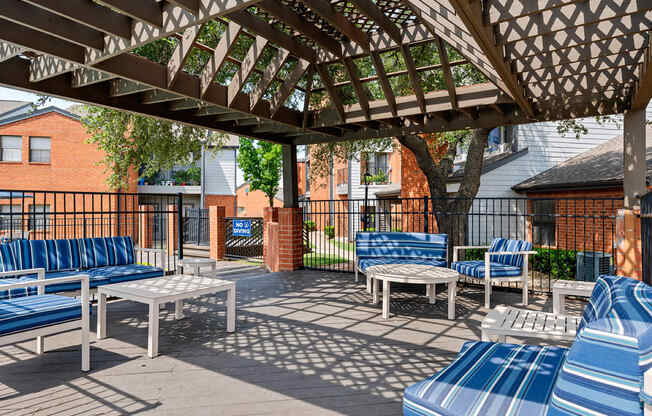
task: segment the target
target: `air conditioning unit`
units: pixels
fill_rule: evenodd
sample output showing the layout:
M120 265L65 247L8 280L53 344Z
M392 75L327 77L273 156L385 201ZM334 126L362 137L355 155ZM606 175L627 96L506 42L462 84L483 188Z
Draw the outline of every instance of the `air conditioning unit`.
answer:
M588 252L577 252L576 263L576 280L583 281L595 282L600 275L607 274L613 274L613 260L611 254L600 252Z

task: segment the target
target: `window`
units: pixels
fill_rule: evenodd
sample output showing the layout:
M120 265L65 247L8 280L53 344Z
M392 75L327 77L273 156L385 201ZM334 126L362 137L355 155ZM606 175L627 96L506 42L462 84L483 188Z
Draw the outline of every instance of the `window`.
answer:
M18 136L0 136L0 161L5 161L18 162L22 161L22 137Z
M305 165L305 191L308 192L310 191L310 162L306 162Z
M30 137L30 162L46 163L50 163L50 153L51 145L50 138L42 137Z
M364 183L364 173L367 172L372 176L368 181L378 184L388 183L389 173L389 153L375 153L373 154L368 154L366 160L366 165L365 169L361 169L361 183Z
M7 230L11 229L16 230L21 230L21 222L22 214L21 205L17 204L12 205L4 204L0 206L0 230Z
M556 235L555 230L556 226L555 211L555 200L532 200L533 215L532 217L533 239L534 245L553 246L556 244Z
M30 231L39 230L45 230L50 224L50 205L32 204L34 205L30 205L29 214L28 228Z

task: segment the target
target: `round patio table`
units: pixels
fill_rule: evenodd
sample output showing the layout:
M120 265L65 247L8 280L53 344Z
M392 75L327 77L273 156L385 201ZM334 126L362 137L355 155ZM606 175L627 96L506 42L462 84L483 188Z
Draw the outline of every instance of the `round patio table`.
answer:
M382 315L384 319L389 319L390 289L390 282L413 284L426 284L426 293L429 298L431 305L435 303L436 290L435 285L439 283L446 283L448 286L448 319L455 320L455 309L456 285L459 275L456 271L443 267L414 264L386 264L368 267L365 272L372 279L372 284L373 304L378 303L379 281L383 281L383 294Z

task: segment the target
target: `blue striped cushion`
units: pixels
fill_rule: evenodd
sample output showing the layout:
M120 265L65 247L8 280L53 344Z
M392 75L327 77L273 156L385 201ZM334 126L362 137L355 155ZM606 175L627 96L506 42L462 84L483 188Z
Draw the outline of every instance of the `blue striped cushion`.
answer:
M110 265L109 250L107 242L104 238L99 237L95 238L86 238L78 239L81 257L82 268L90 268L106 266Z
M437 374L405 389L403 403L403 415L408 416L420 416L505 415L542 416L546 414L554 380L561 366L567 350L559 347L548 347L480 342L466 342L455 361Z
M47 246L45 240L17 240L12 243L17 262L21 270L36 268L43 268L47 270L49 269L49 257L47 251Z
M0 300L5 300L10 298L14 298L26 296L27 294L32 295L37 294L37 286L26 288L16 288L9 290L5 289L3 290L2 286L11 284L27 282L34 280L37 277L33 276L21 276L14 278L8 278L0 279Z
M643 412L641 400L643 370L650 367L650 353L652 338L650 331L652 324L652 287L633 279L614 276L601 276L603 288L608 287L611 300L609 308L598 307L597 316L586 322L584 327L580 330L564 364L555 385L549 415L554 416L582 414L614 414L626 416L642 416ZM594 291L594 295L599 295L599 291Z
M532 250L532 244L527 241L497 238L492 241L488 252L509 252L528 251ZM515 266L521 268L523 265L524 260L523 255L514 255L502 254L504 255L491 256L490 261L506 265Z
M484 261L477 261L467 261L455 262L451 264L451 268L461 274L472 277L479 278L485 278L485 265ZM506 265L494 262L490 262L490 277L512 277L521 275L521 267Z
M45 240L48 257L48 267L47 271L56 271L75 270L80 268L81 266L80 256L78 242L76 239L60 239L56 240Z
M374 258L366 258L359 260L358 265L361 271L365 271L369 267L377 265L392 264L419 264L435 266L440 267L446 267L446 262L443 260L417 259L402 259L392 258L388 259Z
M392 259L390 258L429 260L440 260L446 262L447 256L447 235L443 234L415 233L391 232L386 233L382 232L361 232L356 234L356 255L358 259L371 258L375 258Z
M162 269L146 265L130 264L132 265L110 266L90 269L84 272L91 276L91 279L97 279L101 278L108 279L110 283L116 283L124 281L144 279L147 278L163 276L164 273Z
M76 299L57 295L41 295L39 296L30 296L7 300L0 301L0 334L5 334L45 326L81 318L81 301Z
M135 263L135 256L133 244L133 240L128 236L118 236L116 237L109 237L105 239L109 248L110 265L127 265Z
M0 272L5 272L14 271L18 270L18 265L14 253L12 244L0 244Z
M613 305L613 298L615 295L615 288L614 286L619 279L625 279L624 277L618 278L619 277L613 278L609 276L600 276L597 280L590 298L583 312L582 318L578 327L578 333L582 329L589 323L595 320L606 317Z

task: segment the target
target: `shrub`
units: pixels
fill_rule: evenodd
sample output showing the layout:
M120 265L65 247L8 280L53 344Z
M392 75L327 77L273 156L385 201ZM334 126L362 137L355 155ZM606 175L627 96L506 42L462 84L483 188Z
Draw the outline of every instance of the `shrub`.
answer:
M391 232L402 232L402 229L400 228L391 228Z
M329 239L333 239L335 236L335 227L333 226L325 226L324 228L324 232L327 238Z
M316 229L316 224L315 222L311 220L308 220L304 222L304 227L305 227L307 231L315 231Z

